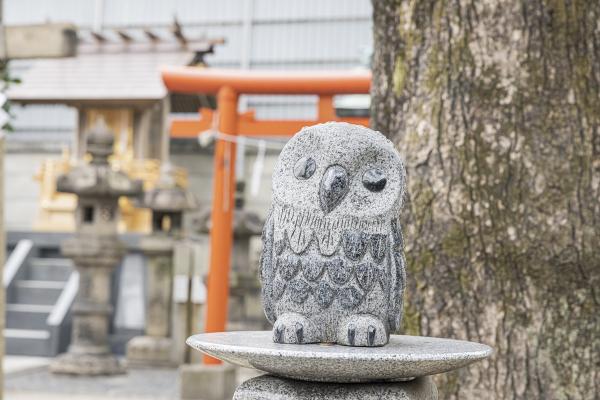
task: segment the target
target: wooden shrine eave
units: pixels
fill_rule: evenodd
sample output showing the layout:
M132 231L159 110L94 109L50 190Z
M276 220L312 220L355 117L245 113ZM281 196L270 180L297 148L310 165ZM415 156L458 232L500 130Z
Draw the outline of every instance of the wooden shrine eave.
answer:
M166 65L185 65L193 59L195 53L188 51L172 51L170 52L113 52L81 53L75 57L56 59L43 59L30 61L29 67L21 76L22 83L10 87L7 91L8 98L15 103L26 104L64 104L74 106L137 106L144 107L160 101L169 94L161 79L160 69Z

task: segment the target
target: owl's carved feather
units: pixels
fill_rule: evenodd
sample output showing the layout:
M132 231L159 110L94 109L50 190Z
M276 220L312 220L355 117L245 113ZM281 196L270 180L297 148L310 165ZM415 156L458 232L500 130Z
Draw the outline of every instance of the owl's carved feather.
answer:
M361 262L352 267L344 262L338 257L328 258L322 261L301 259L301 255L296 255L289 244L290 238L284 235L283 239L275 242L275 220L273 212L270 212L263 230L263 249L260 261L260 271L263 290L263 305L268 320L272 323L277 320L276 306L284 292L289 291L296 303L301 304L310 296L314 296L318 304L324 309L329 307L334 298L338 298L342 307L349 310L359 306L367 294L376 284L380 285L383 291L389 295L387 313L390 330L396 333L399 329L402 317L403 301L403 294L405 283L405 260L403 252L403 241L401 229L397 218L390 221L391 227L390 234L354 235L369 243L369 250L363 249L360 244L361 251L355 251L357 246L350 246L346 250L356 257L360 253L364 257L367 250L371 255L372 261ZM350 277L355 275L356 284L350 284ZM389 268L389 274L384 273L386 263ZM321 278L325 272L328 278ZM345 235L347 240L352 235Z
M274 222L272 209L271 209L264 226L262 234L262 240L263 246L259 264L260 278L262 285L262 298L264 311L268 321L274 323L276 319L274 299L280 296L273 296L275 276L274 250L273 252L274 242ZM278 244L280 247L276 250L280 255L286 243ZM281 294L286 288L282 287Z
M406 274L405 268L406 264L404 253L404 245L402 233L399 222L396 218L391 221L392 227L392 236L393 242L390 251L390 257L389 257L391 269L392 286L389 292L388 315L388 321L392 332L398 332L400 328L403 311L403 294L405 286Z
M300 210L288 205L282 205L274 202L271 214L278 231L275 240L282 244L287 243L296 254L303 253L314 240L318 243L320 254L328 256L333 255L343 243L343 232L363 232L371 234L387 234L389 230L389 221L379 218L366 221L352 216L345 216L334 218L328 218L314 211Z

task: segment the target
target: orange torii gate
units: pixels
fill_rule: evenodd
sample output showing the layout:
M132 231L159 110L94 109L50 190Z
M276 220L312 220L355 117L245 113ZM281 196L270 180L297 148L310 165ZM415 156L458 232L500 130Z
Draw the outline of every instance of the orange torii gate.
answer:
M174 67L163 70L162 77L168 91L180 93L204 93L217 95L218 131L230 135L261 136L290 136L306 126L329 121L344 121L368 126L368 119L355 117L338 118L333 107L333 96L339 94L368 94L372 76L368 71L285 72L229 70L190 67ZM214 154L213 193L210 240L210 258L207 291L206 332L219 332L225 330L228 306L230 261L233 237L232 225L234 197L235 177L235 144L217 138ZM317 120L256 120L252 112L238 114L238 99L241 94L284 95L294 95L307 94L319 96ZM200 121L175 122L172 128L172 137L194 137L211 126L213 114L212 110L200 109ZM219 364L219 360L205 356L204 363Z

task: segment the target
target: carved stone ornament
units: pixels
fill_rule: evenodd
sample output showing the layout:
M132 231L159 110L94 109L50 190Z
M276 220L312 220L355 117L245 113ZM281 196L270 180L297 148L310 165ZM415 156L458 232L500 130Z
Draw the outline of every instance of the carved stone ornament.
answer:
M273 341L280 343L316 343L327 342L353 346L382 346L388 342L390 333L398 330L401 322L405 281L405 264L402 235L398 219L405 190L405 172L401 158L391 142L380 133L363 127L344 123L328 123L302 129L288 142L282 151L274 171L272 204L263 232L263 251L260 264L263 304L267 318L273 325Z

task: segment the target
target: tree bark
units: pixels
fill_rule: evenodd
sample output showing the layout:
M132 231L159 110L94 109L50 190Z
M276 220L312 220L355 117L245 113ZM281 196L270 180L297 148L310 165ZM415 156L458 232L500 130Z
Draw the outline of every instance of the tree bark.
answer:
M577 0L439 0L374 0L374 42L372 125L396 142L407 166L409 198L403 216L407 244L408 282L404 328L407 333L475 340L494 346L496 352L489 361L437 378L442 399L600 399L600 22L600 2Z

